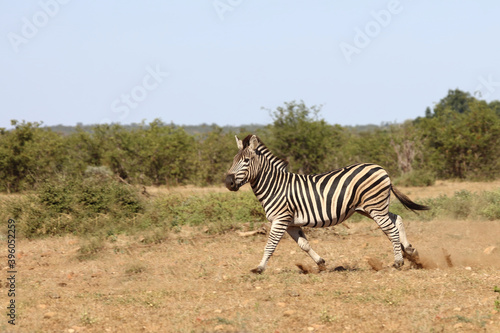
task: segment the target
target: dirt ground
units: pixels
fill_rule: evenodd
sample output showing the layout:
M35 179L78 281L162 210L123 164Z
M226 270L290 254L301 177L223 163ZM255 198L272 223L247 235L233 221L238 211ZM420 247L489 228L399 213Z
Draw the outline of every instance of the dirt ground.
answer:
M183 228L179 233L172 232L161 244L144 244L142 235L120 235L103 243L103 248L91 258L81 258L80 248L88 241L74 237L55 237L30 241L21 239L17 242L16 309L16 327L9 326L5 313L0 323L0 332L301 332L452 332L500 332L500 221L459 221L455 220L413 221L405 223L409 241L419 250L425 269L412 269L407 261L401 271L389 268L393 261L391 244L373 221L365 220L328 229L305 230L313 247L327 262L327 270L320 273L316 270L311 259L286 235L281 242L263 275L249 273L260 261L266 241L264 233L244 237L236 231L220 235L208 235L200 228ZM7 303L7 258L2 254L2 307ZM298 268L300 263L309 274Z

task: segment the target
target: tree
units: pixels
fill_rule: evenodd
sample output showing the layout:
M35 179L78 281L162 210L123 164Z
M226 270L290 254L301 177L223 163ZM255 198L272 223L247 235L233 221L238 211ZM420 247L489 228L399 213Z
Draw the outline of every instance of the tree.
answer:
M500 101L498 100L496 100L489 103L489 107L496 113L496 115L500 117Z
M135 151L138 152L141 173L152 181L153 185L162 185L160 184L175 185L187 182L191 176L196 165L195 160L195 142L194 137L187 134L183 128L165 124L156 118L147 128L142 128L137 132L136 141L136 147Z
M0 183L2 188L9 192L16 192L26 188L31 188L39 182L63 170L67 155L65 147L61 136L49 130L40 128L41 123L33 122L19 122L14 120L10 123L15 127L12 131L0 130Z
M220 184L223 180L224 175L231 164L234 154L230 153L235 151L236 146L234 142L234 133L232 132L224 133L221 127L213 125L210 132L199 135L197 139L197 164L196 168L197 172L197 178L192 180L200 185L215 184Z
M417 124L422 131L427 147L431 152L431 162L441 178L471 178L492 178L499 175L499 164L498 157L500 153L500 119L494 110L493 111L485 101L479 101L472 97L467 103L467 110L462 112L451 107L447 107L442 110L434 117L421 120Z
M464 92L458 89L453 90L449 90L447 96L440 100L436 105L432 113L428 107L426 110L426 117L435 117L440 115L447 109L451 109L458 113L462 114L470 111L469 104L476 100L468 92Z
M340 126L332 126L327 124L324 120L319 117L321 106L313 106L309 108L302 101L298 103L294 101L286 103L284 107L278 107L270 113L273 120L273 124L267 128L271 136L269 146L276 155L284 157L289 163L291 171L307 174L327 171L330 167L325 166L329 154L331 154L335 147L340 147L340 142L341 130Z

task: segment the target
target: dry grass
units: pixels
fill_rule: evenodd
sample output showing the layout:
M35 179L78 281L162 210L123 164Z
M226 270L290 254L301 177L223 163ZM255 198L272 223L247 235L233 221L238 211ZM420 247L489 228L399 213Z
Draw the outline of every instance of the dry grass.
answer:
M401 187L402 191L413 199L430 198L437 197L441 195L453 196L456 191L467 190L472 192L491 191L500 188L500 180L496 180L489 182L452 181L446 180L438 180L435 185L427 187ZM170 187L162 186L158 187L154 186L147 187L147 192L153 195L174 194L182 194L187 196L195 194L201 194L227 192L227 190L223 185L217 186L198 187L191 185L186 186ZM245 185L239 191L250 191L251 189L249 185Z
M165 186L150 186L146 187L147 192L153 195L159 195L157 196L168 194L179 194L188 196L193 195L214 193L227 192L227 188L222 185L218 186L199 187L192 185L188 185L184 186L169 187ZM251 191L251 187L248 185L241 187L240 191Z
M480 182L458 181L441 181L436 181L435 185L428 187L401 187L402 191L412 199L431 198L437 197L441 195L453 196L455 192L463 190L467 190L471 192L492 191L500 188L500 180L497 180L489 182Z
M312 262L289 237L284 237L263 276L248 273L259 262L266 239L265 235L242 237L235 233L209 237L196 229L184 228L179 234L172 234L164 243L147 245L141 242L141 236L122 236L104 243L93 259L80 260L80 247L89 245L85 240L69 237L22 241L18 245L18 332L244 332L310 332L351 331L356 332L403 331L499 331L500 315L495 303L500 297L493 287L500 285L500 221L484 222L436 220L429 222L411 222L406 226L409 237L431 269L412 270L407 263L400 272L387 267L392 263L391 245L371 221L353 223L347 228L307 230L313 246L327 261L327 270L320 273L311 268L312 274L304 274L295 266L311 267ZM492 245L498 248L489 255L484 254L483 250ZM383 266L377 272L371 268L370 261ZM10 331L4 317L0 331ZM453 265L449 267L442 249L446 250Z

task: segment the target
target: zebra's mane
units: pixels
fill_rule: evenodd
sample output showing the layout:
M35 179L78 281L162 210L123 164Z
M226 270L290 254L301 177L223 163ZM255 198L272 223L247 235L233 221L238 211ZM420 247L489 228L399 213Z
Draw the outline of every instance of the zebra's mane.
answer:
M285 160L275 156L269 149L262 141L258 136L256 136L257 140L258 140L259 144L256 150L256 154L264 155L279 169L287 170L288 166L288 161ZM250 134L242 140L243 148L244 149L248 147L250 143L250 139L254 135Z

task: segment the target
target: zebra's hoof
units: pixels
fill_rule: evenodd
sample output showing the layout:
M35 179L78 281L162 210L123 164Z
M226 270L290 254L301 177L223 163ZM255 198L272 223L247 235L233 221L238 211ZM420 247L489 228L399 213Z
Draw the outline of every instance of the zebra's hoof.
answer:
M256 268L251 270L252 273L257 274L262 274L264 270L264 268L263 268L259 266L259 267Z
M404 261L396 261L395 263L394 261L393 268L400 270L399 269L404 265Z
M406 248L402 246L403 251L403 255L405 258L418 256L418 254L417 250L410 245L410 246Z

